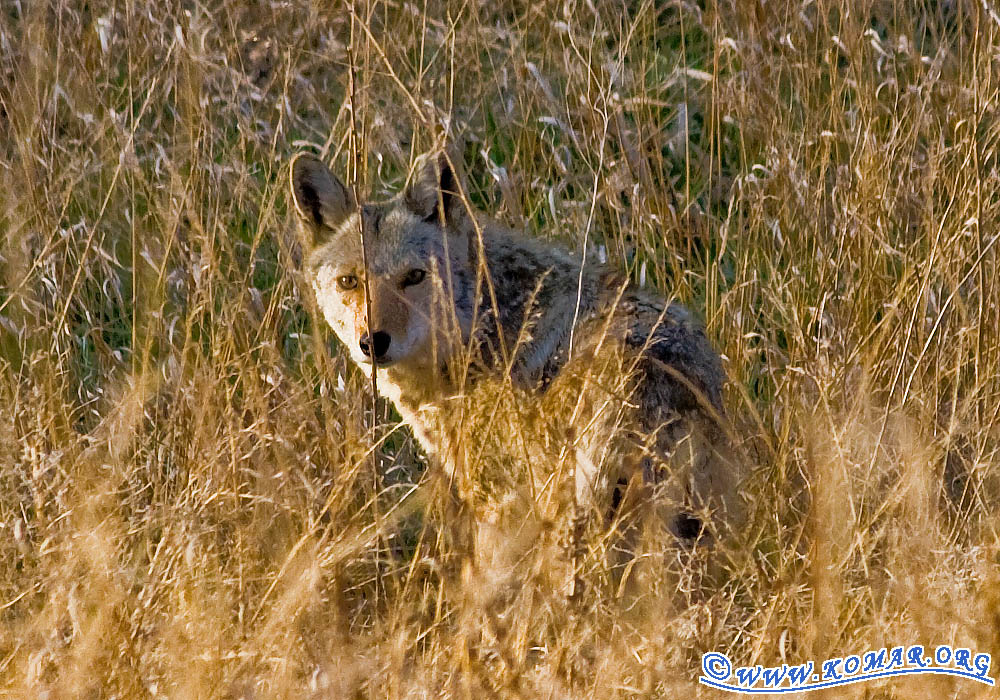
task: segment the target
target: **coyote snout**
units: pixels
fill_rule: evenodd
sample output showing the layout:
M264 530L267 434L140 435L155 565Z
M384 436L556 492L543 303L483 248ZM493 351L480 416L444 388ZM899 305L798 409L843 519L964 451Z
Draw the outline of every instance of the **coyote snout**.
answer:
M377 331L373 333L366 333L360 337L359 345L362 353L376 363L385 366L391 363L388 353L389 347L391 343L391 336L388 332L382 331Z
M334 283L338 289L341 303L352 318L353 339L348 339L348 344L354 346L353 353L361 352L355 359L362 363L370 363L383 367L406 361L422 348L428 328L420 319L411 317L420 313L418 305L424 301L421 291L412 288L422 283L426 273L417 267L406 273L401 281L392 277L369 278L367 284L354 273L338 276Z

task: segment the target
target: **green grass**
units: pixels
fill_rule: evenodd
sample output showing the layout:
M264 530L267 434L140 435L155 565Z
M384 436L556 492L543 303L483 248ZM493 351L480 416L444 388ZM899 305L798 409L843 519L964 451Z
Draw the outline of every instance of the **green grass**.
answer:
M211 3L6 3L0 16L0 696L266 698L291 697L683 697L711 693L695 685L701 653L719 649L745 665L816 660L898 644L953 644L1000 656L1000 543L997 530L1000 351L996 233L999 228L997 23L984 3L892 0L742 3L277 3L249 5L223 0ZM463 156L472 202L506 222L575 249L604 247L610 263L694 308L726 360L728 411L751 475L744 487L752 517L740 540L720 545L713 574L698 560L650 565L638 600L614 594L600 541L585 557L586 597L567 600L561 526L531 499L499 489L479 505L475 546L461 539L462 522L393 410L371 400L368 386L333 340L300 278L285 189L287 160L298 150L317 147L362 192L380 196L399 188L413 155L446 140ZM954 679L910 679L844 687L840 698L989 697L987 689ZM515 422L482 439L522 439L531 429ZM652 542L650 560L671 552L667 542Z

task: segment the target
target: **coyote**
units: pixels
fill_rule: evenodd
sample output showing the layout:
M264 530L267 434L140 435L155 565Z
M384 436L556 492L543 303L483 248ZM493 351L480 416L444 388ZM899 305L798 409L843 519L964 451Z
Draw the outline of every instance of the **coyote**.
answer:
M532 416L547 452L513 451L520 455L568 455L576 475L565 479L579 513L614 513L627 492L651 491L667 526L679 540L694 541L737 514L736 477L723 419L721 362L702 329L683 306L627 285L614 271L508 229L471 208L453 162L443 150L418 157L403 191L385 203L361 203L317 156L301 152L290 162L291 192L303 245L303 270L325 318L366 377L374 371L378 391L392 401L429 456L448 470L457 470L462 437L475 423L461 397L477 396L477 387L493 386L491 397L506 393L518 416ZM498 401L482 408L480 422L496 420Z

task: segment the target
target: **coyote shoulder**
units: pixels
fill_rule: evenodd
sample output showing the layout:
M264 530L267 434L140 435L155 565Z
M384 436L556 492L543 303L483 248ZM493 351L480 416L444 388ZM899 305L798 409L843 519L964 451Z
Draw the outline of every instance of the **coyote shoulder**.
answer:
M703 525L720 522L737 510L733 462L727 458L722 402L723 368L703 329L683 306L625 284L617 273L509 229L471 209L448 155L439 151L417 158L404 191L384 203L362 203L317 157L302 152L291 163L291 192L304 247L303 268L323 314L356 364L369 376L374 370L378 391L391 399L426 451L446 468L455 469L455 446L472 421L461 399L487 383L533 416L532 407L546 406L541 440L552 454L570 455L574 465L574 498L605 513L632 482L655 489L673 533L682 539L698 536Z

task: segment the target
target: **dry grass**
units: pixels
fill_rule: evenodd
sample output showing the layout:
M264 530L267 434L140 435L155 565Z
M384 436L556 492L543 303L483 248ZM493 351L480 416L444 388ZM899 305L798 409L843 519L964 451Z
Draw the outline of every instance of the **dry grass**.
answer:
M726 649L739 664L797 662L897 644L956 644L1000 655L999 455L1000 313L997 284L1000 9L969 0L797 0L760 3L404 2L311 3L3 1L0 12L0 691L7 697L512 697L674 697L710 693L694 684L702 651ZM746 488L752 525L720 555L725 571L701 579L699 563L677 560L670 576L653 571L639 600L618 598L608 589L600 545L587 553L588 596L573 604L561 593L559 529L517 498L502 500L480 524L475 548L456 535L408 437L370 397L298 285L287 233L285 167L293 151L314 145L375 196L398 187L412 155L444 136L461 147L479 206L540 236L602 250L635 280L677 296L704 315L731 377L727 405L753 471ZM837 698L987 697L987 689L964 680L916 680L843 687Z

